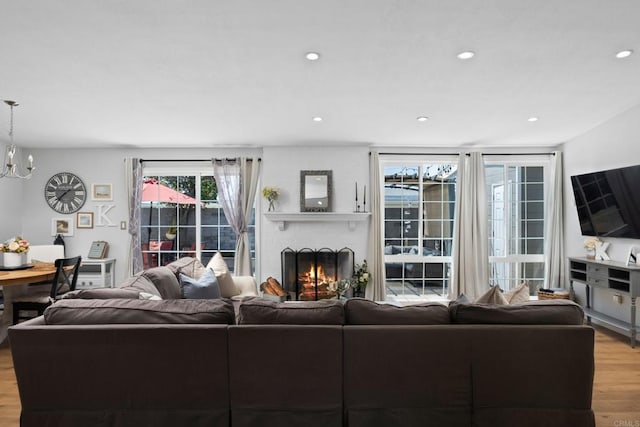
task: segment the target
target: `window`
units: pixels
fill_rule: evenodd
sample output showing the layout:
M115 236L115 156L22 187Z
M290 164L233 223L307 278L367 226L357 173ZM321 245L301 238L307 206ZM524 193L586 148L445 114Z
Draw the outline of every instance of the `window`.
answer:
M514 161L510 162L486 160L486 174L489 226L489 243L490 280L492 285L499 285L502 290L511 289L526 280L532 290L543 287L545 264L544 250L545 232L545 186L546 162L526 163Z
M384 217L386 285L388 298L421 298L427 296L445 296L448 291L451 270L456 188L457 162L384 161L383 165L384 177Z
M236 238L235 233L225 218L222 206L217 203L217 188L212 173L191 172L186 174L157 173L145 176L141 206L141 246L143 257L144 268L167 264L182 256L198 257L205 266L217 251L221 252L231 270L233 270L233 261L235 256ZM255 215L252 214L248 227L252 265L255 265Z

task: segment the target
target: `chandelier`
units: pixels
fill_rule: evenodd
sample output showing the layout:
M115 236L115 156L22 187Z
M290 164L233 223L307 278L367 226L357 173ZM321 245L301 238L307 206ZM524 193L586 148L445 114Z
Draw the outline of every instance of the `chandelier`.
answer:
M14 178L29 179L35 169L33 165L33 155L28 155L28 165L26 168L27 174L21 174L17 167L17 159L15 159L16 151L16 147L13 140L13 108L20 105L14 101L6 100L3 101L9 106L11 111L10 118L10 127L9 131L10 143L6 150L3 165L0 174L0 179L5 177Z

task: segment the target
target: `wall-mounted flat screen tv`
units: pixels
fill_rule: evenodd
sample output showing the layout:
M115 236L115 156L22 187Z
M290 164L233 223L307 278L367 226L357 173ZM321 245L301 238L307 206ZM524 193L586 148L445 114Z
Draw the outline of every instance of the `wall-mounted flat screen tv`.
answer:
M608 170L572 176L571 180L582 234L590 236L613 237L640 239L640 165Z

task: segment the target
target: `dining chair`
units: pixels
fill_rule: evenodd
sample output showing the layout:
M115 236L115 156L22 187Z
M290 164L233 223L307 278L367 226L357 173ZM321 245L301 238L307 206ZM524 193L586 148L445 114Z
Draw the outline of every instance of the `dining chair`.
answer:
M28 319L36 316L20 316L21 311L36 311L38 316L42 315L47 307L51 305L63 295L68 292L75 290L78 276L78 271L81 264L82 256L68 258L62 258L55 260L54 264L56 268L55 275L48 289L43 289L39 287L30 288L27 294L14 298L12 306L13 310L13 325L17 324L20 319Z

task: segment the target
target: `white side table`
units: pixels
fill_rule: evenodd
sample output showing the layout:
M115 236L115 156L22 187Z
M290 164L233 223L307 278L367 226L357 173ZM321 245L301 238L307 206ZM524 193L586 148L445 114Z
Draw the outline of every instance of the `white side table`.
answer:
M82 260L79 270L76 288L79 289L89 289L109 287L115 287L115 266L116 258L93 259L87 258Z

